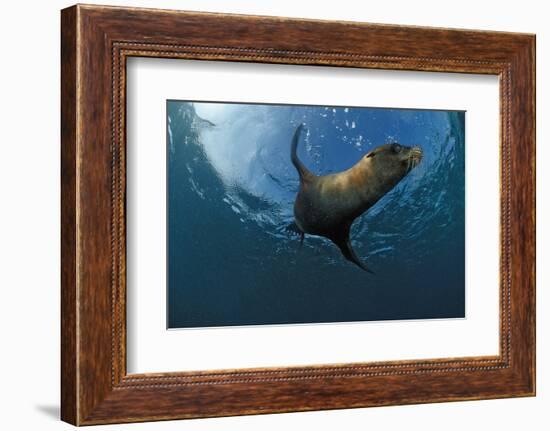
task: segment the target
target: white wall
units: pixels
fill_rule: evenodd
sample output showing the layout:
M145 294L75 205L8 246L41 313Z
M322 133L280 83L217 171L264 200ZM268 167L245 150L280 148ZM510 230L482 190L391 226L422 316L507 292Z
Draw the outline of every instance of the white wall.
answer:
M56 0L45 1L3 2L0 20L2 54L0 89L1 116L0 197L0 286L3 296L0 301L0 314L2 343L0 358L0 393L2 409L0 424L3 429L70 429L58 420L59 378L59 22L59 10L72 3ZM543 264L549 257L549 231L542 221L549 218L549 202L550 170L544 168L545 162L550 162L550 151L543 143L548 140L549 126L543 119L550 118L548 53L550 49L550 28L547 23L548 15L542 1L462 1L453 3L438 1L394 1L364 2L349 0L326 2L299 0L196 0L168 1L138 0L111 2L103 0L102 4L112 4L179 9L364 21L386 23L529 32L537 33L538 190L538 363L538 397L533 398L274 415L100 427L108 429L189 430L326 429L354 429L464 430L488 427L499 430L542 429L550 422L549 324L547 311L550 299L544 288L549 276Z

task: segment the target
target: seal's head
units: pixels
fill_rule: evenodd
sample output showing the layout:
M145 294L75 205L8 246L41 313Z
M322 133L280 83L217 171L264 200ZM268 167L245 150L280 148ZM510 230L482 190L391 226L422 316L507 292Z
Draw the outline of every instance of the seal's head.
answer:
M392 142L378 147L367 153L364 157L363 163L368 165L368 170L371 175L371 181L380 186L379 193L384 194L392 188L406 175L420 163L422 159L423 153L421 148L417 146L413 147L404 146L396 142Z

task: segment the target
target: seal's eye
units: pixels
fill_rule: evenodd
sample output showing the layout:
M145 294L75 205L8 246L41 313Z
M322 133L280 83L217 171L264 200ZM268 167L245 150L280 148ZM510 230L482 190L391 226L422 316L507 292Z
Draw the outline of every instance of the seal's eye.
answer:
M397 154L401 152L402 148L402 146L396 143L392 145L392 148L393 152Z

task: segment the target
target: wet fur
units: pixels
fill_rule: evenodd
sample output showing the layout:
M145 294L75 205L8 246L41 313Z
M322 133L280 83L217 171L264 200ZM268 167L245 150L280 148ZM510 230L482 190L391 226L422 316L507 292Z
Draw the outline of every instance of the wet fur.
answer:
M383 145L373 150L363 157L353 166L343 172L322 176L318 176L309 171L296 155L303 123L296 128L291 145L291 160L300 177L300 186L294 206L295 229L300 233L303 241L304 233L325 237L337 245L345 258L368 272L372 272L356 255L351 245L349 235L354 220L370 208L420 162L423 153L419 147L405 147L396 143Z

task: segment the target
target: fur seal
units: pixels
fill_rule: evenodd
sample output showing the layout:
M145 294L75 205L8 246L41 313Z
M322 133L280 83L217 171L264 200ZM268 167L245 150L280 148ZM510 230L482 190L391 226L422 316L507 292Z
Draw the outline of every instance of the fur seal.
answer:
M298 142L304 124L300 124L295 131L291 145L291 160L300 177L300 186L294 204L294 222L288 228L299 234L303 243L305 233L327 238L337 245L345 258L368 272L372 272L356 255L351 245L349 236L351 226L356 218L362 215L395 186L405 176L421 162L423 153L420 147L407 147L396 142L383 145L371 150L349 169L338 173L321 176L316 175L306 168L297 155Z

